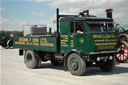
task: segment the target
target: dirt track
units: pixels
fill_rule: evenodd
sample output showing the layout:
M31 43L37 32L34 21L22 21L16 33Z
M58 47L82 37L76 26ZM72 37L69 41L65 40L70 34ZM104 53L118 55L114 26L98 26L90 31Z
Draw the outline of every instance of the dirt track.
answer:
M18 49L8 49L0 48L1 58L1 72L2 70L1 77L1 85L128 85L128 63L118 64L116 68L113 72L102 72L100 69L96 68L91 68L87 70L85 75L83 76L74 76L69 73L71 72L65 72L63 67L61 66L59 67L53 66L49 63L51 62L42 63L41 67L37 69L28 69L25 65L23 60L23 56L19 56L18 53Z

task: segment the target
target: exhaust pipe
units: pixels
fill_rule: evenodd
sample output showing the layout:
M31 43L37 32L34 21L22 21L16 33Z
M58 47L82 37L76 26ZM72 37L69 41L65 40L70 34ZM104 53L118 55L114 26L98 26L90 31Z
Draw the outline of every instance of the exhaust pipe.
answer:
M106 9L106 12L107 18L111 18L112 20L112 13L113 9Z

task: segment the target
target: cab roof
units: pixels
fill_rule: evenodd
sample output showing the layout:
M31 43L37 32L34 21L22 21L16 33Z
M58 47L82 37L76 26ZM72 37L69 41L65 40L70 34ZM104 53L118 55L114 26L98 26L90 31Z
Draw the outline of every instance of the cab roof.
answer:
M105 22L103 21L108 21L112 22L114 20L110 18L103 18L91 17L81 17L75 16L71 16L69 17L64 17L59 20L62 21L79 21L83 20L88 21L96 21L99 22L97 21L103 22L101 21Z

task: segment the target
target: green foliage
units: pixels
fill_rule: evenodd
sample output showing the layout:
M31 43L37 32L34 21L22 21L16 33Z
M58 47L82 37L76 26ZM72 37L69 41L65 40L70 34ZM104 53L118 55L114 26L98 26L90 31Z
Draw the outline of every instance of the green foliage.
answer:
M15 38L15 36L23 36L23 33L20 31L0 31L0 46L2 43L2 38L6 38L5 39L7 42L10 38L10 34L13 33Z

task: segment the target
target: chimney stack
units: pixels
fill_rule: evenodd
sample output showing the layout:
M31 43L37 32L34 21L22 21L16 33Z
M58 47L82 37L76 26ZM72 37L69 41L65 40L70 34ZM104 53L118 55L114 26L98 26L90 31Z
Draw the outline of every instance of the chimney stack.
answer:
M106 9L106 12L107 18L112 18L112 13L113 9Z

